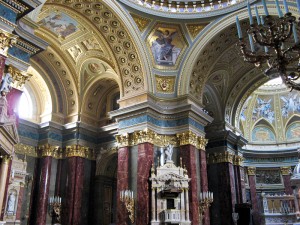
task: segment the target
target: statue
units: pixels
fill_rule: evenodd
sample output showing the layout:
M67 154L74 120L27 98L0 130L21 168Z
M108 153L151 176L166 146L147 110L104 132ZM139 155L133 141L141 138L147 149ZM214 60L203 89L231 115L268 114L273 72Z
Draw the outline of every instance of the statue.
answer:
M0 92L2 96L4 96L12 89L12 85L14 81L14 80L12 76L12 67L9 66L8 71L4 76L2 79L0 86Z
M159 150L161 151L160 158L160 166L163 166L165 162L164 149Z
M16 196L12 193L11 192L8 198L7 206L7 210L6 211L11 214L13 214L15 210L15 204Z
M169 146L168 144L165 150L166 160L167 161L172 161L173 147L170 143Z

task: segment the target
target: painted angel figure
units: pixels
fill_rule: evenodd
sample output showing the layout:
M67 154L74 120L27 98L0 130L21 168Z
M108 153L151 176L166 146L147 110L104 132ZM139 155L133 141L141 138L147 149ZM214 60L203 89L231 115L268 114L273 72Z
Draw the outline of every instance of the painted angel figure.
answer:
M174 60L173 55L173 51L175 47L176 46L171 43L177 34L177 31L171 33L169 30L162 31L158 29L154 32L157 37L154 42L153 40L152 46L152 50L155 58L157 62L170 62L174 63L177 57Z

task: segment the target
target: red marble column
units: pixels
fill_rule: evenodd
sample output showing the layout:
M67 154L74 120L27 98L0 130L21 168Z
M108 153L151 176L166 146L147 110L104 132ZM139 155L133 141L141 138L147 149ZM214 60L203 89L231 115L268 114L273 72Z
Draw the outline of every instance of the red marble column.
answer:
M256 174L255 176L256 169L253 167L248 167L248 178L250 190L251 201L253 213L253 224L256 225L260 225L260 218L258 205L256 189Z
M149 203L149 182L150 172L153 161L153 155L154 151L153 144L148 143L138 144L138 148L137 181L137 202L136 200L137 205L136 209L140 209L136 211L136 224L145 225L150 223L151 216L150 212Z
M61 172L62 168L62 160L58 160L57 169L56 177L55 190L55 196L62 196L61 193L60 187L61 185L61 176L62 170Z
M199 150L200 168L200 177L201 191L203 192L207 192L208 190L208 184L207 169L207 165L206 154L205 150ZM203 225L210 225L210 220L209 209L205 211L203 221Z
M13 88L12 89L9 93L8 93L6 97L8 104L8 115L12 115L14 114L14 110L18 104L18 103L23 92L17 89Z
M9 160L8 165L8 167L6 179L5 188L3 202L1 212L1 220L3 220L5 207L7 196L9 182L11 170L12 162L12 160Z
M40 173L38 179L38 190L36 209L35 208L36 214L36 220L34 224L35 225L42 225L46 224L47 209L48 203L49 188L50 184L51 168L52 158L49 156L45 156L47 157L40 158L40 165L41 165L40 169Z
M236 198L237 204L240 204L244 202L245 196L245 191L243 190L245 187L245 182L241 173L241 171L240 166L236 165L234 165L235 182L236 188Z
M290 178L291 178L290 172L291 168L289 167L281 167L281 172L283 180L285 191L286 194L291 195L293 194L293 190L291 186Z
M0 82L2 79L2 77L4 73L5 67L5 62L7 57L0 54Z
M195 156L196 158L196 151L198 151L195 146L191 145L183 145L185 146L180 146L180 156L182 159L183 165L185 165L187 169L189 178L191 178L189 192L189 207L190 213L189 211L190 217L190 221L191 219L192 224L199 224L199 204L197 184L197 174L196 169L197 171ZM203 158L200 159L203 160Z
M25 187L21 186L19 192L18 200L17 205L16 216L16 220L21 220L21 214L22 204L24 193L24 188Z
M79 157L71 157L67 159L68 161L68 180L67 187L66 202L65 200L66 206L66 217L64 221L64 224L73 225L80 225L81 221L81 209L82 193L83 187L84 165L84 159Z
M121 201L120 200L120 191L123 190L127 190L129 186L128 184L129 180L129 175L128 171L129 167L129 147L120 147L118 151L118 161L117 182L117 194L116 192L117 198L117 225L126 225L127 217L127 213L125 207Z

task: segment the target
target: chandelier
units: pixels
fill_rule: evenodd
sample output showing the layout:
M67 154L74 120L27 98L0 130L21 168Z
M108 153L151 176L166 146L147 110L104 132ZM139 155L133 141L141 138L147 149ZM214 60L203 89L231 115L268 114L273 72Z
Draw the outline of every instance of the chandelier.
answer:
M247 35L250 43L247 45L243 38L239 18L236 16L236 23L239 41L238 44L243 55L244 61L252 63L258 68L259 67L266 62L267 68L263 73L270 78L281 77L284 84L292 90L300 90L300 83L295 82L300 76L300 44L298 38L296 27L299 23L293 15L289 12L286 0L283 0L285 13L284 16L280 8L278 0L275 0L276 8L279 16L270 16L266 5L265 0L262 0L265 15L259 15L256 4L254 8L256 20L254 24L251 8L249 2L248 2L247 6L250 24L250 26L247 30ZM298 9L300 13L300 0L296 0Z

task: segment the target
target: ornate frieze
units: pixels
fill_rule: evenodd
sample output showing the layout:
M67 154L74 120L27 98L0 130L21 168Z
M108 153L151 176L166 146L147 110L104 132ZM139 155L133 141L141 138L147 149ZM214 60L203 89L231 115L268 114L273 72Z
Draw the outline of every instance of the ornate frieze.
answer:
M286 167L281 167L280 170L282 175L290 175L291 173L291 167L289 166L284 166Z
M218 153L214 153L208 154L208 164L223 163L233 163L233 160L235 156L234 154L227 152L222 152Z
M95 160L95 154L94 150L84 146L77 145L67 146L63 148L56 146L51 146L49 143L35 147L27 145L19 144L15 145L15 152L19 154L30 155L28 156L37 157L45 157L49 156L54 158L61 159L71 157L79 157L86 158L91 160Z
M248 167L247 170L247 174L250 176L255 176L256 174L256 168L254 167Z
M147 142L150 143L154 144L156 146L162 147L166 146L170 144L176 147L189 144L194 146L198 149L205 150L205 147L207 143L207 139L203 138L205 137L198 136L192 132L188 131L183 133L179 133L175 135L162 135L158 134L151 130L147 129L146 130L140 131L136 131L133 133L127 134L129 133L118 135L116 135L116 140L118 144L119 147L132 146Z
M256 183L259 184L280 184L282 183L280 174L280 170L278 169L257 169L256 172Z

